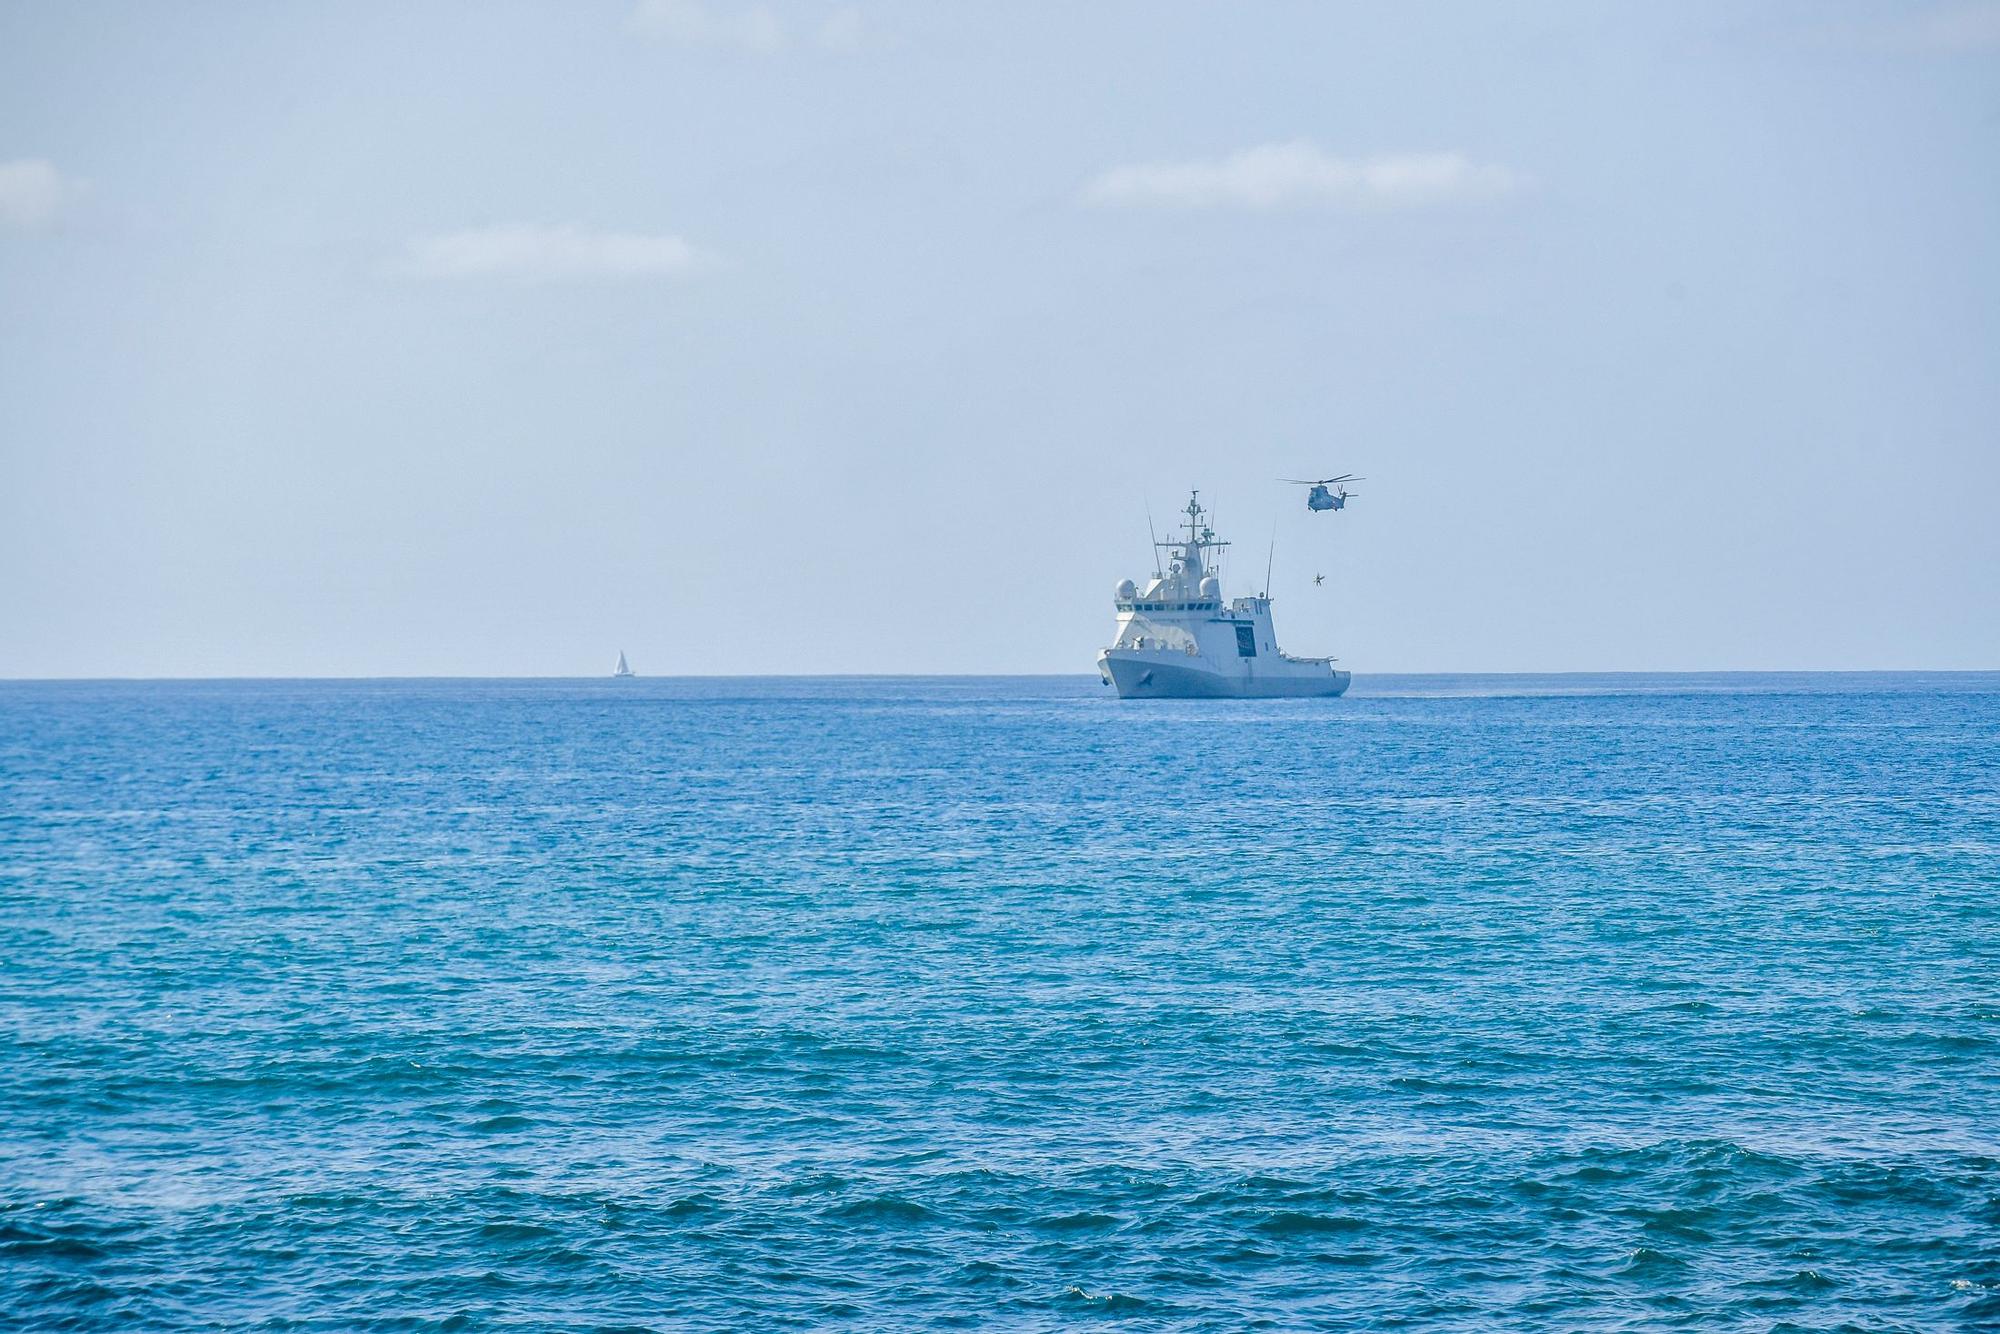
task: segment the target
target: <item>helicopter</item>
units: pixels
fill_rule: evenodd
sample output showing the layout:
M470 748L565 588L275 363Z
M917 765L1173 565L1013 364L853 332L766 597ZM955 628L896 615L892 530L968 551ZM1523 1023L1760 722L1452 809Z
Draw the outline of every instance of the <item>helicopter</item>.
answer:
M1286 483L1311 487L1307 499L1307 507L1311 511L1341 510L1352 494L1345 487L1345 483L1364 479L1351 474L1317 480L1279 479Z

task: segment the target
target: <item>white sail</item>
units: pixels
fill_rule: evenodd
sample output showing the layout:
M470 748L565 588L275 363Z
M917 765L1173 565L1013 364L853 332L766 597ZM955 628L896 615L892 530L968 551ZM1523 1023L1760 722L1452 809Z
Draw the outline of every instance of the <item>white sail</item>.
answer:
M618 656L617 664L612 674L616 677L629 677L634 674L629 666L625 653L621 650Z

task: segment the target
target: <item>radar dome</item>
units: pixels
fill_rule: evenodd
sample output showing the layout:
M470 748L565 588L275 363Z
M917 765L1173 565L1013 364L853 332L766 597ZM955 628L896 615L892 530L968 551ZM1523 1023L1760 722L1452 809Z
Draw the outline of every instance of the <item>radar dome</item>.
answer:
M1129 578L1120 581L1116 586L1115 596L1118 601L1131 601L1136 595L1136 584Z
M1220 589L1219 580L1214 576L1207 576L1202 579L1199 586L1200 595L1204 600L1220 599Z

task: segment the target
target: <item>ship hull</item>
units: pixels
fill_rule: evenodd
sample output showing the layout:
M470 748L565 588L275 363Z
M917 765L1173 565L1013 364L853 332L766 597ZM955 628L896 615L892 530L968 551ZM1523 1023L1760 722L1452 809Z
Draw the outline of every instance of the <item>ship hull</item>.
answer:
M1264 670L1251 669L1234 673L1217 670L1200 659L1178 654L1108 649L1099 658L1100 671L1122 699L1175 699L1230 698L1242 699L1335 697L1344 693L1351 681L1350 672L1331 670L1323 665L1284 660L1263 660Z

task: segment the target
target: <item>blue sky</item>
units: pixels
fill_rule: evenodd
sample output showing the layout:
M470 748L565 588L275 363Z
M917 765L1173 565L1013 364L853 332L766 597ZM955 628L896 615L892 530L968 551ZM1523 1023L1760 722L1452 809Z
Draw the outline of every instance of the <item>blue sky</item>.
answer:
M1275 532L1279 631L1294 652L1332 652L1357 670L2000 667L2000 4L828 4L657 0L636 4L0 4L0 676L602 673L622 647L642 672L1085 672L1110 630L1112 585L1146 567L1146 506L1163 519L1198 485L1241 550L1231 587L1248 592ZM1310 517L1278 476L1365 473L1350 511Z

